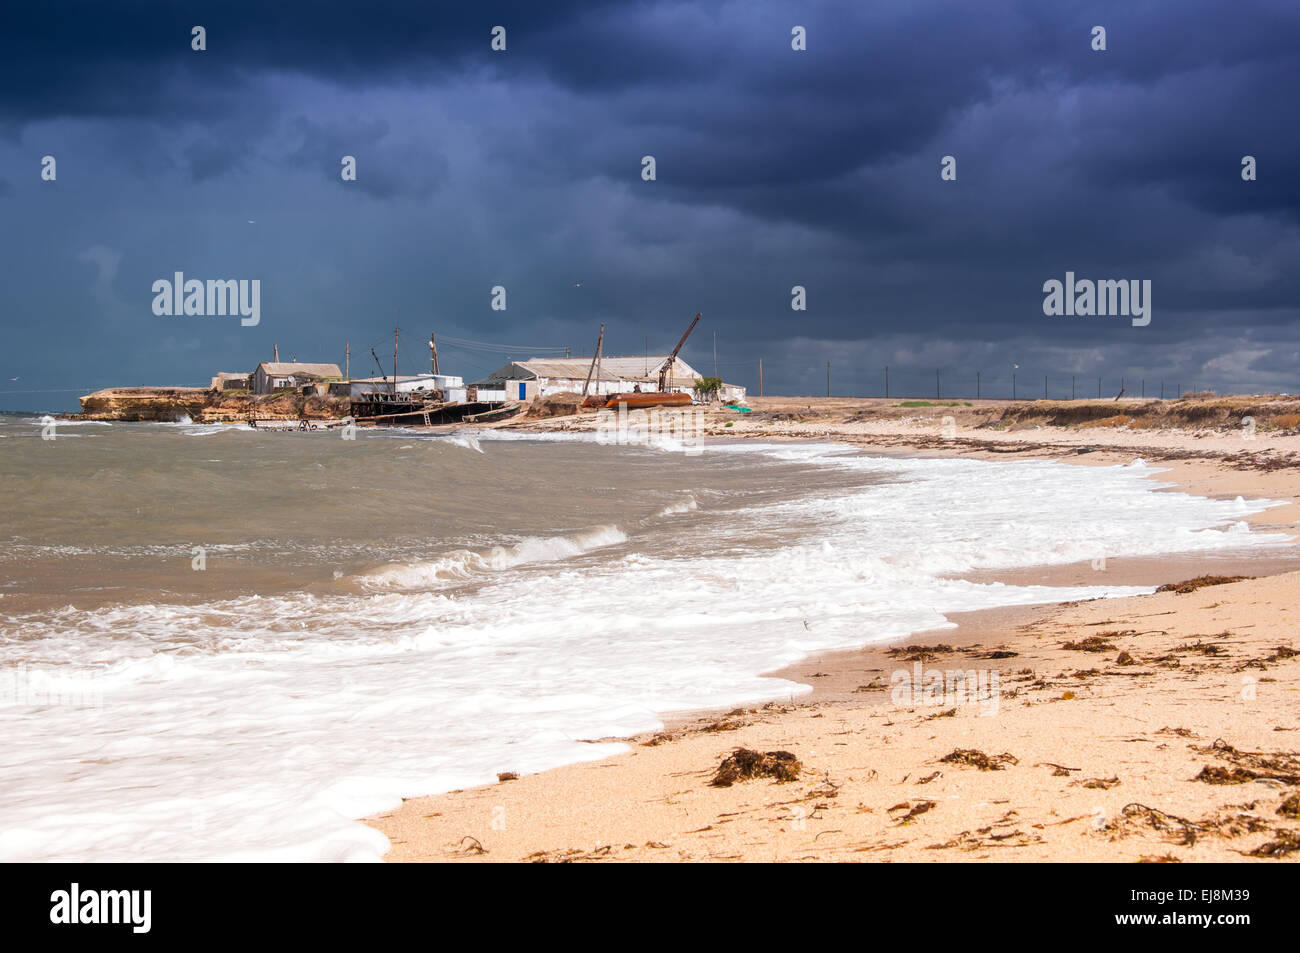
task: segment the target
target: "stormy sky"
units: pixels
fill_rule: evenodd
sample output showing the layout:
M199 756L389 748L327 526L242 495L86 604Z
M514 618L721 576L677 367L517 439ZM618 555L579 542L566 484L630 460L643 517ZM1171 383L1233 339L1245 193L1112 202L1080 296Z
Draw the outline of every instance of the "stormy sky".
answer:
M375 372L372 345L389 370L394 325L402 327L402 373L428 369L428 332L439 332L442 370L475 380L505 362L562 347L590 355L600 321L607 324L606 353L666 352L698 310L705 316L683 354L700 371L718 373L757 392L760 356L767 393L825 394L828 360L834 394L879 394L888 364L893 395L933 396L937 370L946 395L973 395L977 370L985 396L1008 396L1014 371L1021 396L1068 396L1073 375L1080 395L1139 388L1300 391L1300 123L1300 5L1291 0L1007 3L939 0L547 3L269 2L59 2L7 5L0 18L1 409L75 410L77 394L112 384L204 384L218 370L249 370L278 344L282 360L341 362L350 340L353 376ZM1152 323L1135 328L1126 317L1045 316L1043 283L1076 277L1152 281ZM152 284L180 270L188 278L261 280L261 319L154 315ZM356 181L340 178L342 156L356 157ZM1242 181L1242 157L1255 156L1258 179ZM806 288L806 311L791 310L792 286ZM956 180L940 179L942 157L956 158ZM490 307L495 285L507 288L507 310ZM191 49L193 26L205 27L206 51ZM506 27L506 51L490 49L496 25ZM793 27L805 27L806 50L791 49ZM42 180L44 156L55 157L57 179ZM655 157L656 180L641 178L645 155ZM1106 28L1106 51L1092 49L1096 25Z

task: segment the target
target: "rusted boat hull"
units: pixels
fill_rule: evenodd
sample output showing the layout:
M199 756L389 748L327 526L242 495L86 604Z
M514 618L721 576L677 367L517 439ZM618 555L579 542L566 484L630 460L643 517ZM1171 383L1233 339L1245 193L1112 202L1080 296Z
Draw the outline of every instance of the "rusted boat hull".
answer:
M676 406L689 406L693 403L691 397L687 394L679 392L659 392L637 393L633 392L617 394L610 396L603 405L606 409L617 410L621 404L625 404L629 410L653 407Z

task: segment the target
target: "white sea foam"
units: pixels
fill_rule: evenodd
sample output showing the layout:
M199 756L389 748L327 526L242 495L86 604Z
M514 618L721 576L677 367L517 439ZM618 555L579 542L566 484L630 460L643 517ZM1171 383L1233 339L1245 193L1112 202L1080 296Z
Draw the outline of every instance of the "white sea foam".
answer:
M616 526L604 526L570 536L530 537L512 545L495 547L484 553L459 549L429 562L386 566L362 576L363 585L373 588L426 588L464 579L479 573L498 572L531 563L560 561L596 549L628 541L627 535Z
M860 645L944 625L947 612L1148 591L1112 585L1101 571L1095 585L1067 589L975 584L950 574L1096 558L1245 547L1278 540L1249 531L1241 519L1268 504L1161 492L1146 467L1083 468L1048 462L877 459L825 445L716 446L719 453L776 457L865 477L859 489L817 492L789 502L695 512L690 534L674 533L675 520L530 538L483 551L463 550L370 573L361 592L240 597L198 606L166 603L0 617L0 651L14 688L0 695L1 859L376 859L385 839L352 819L396 806L404 797L492 782L499 771L528 772L617 752L622 746L582 741L656 729L661 713L801 694L805 687L758 676L813 652ZM61 704L49 687L72 691L85 683L90 704Z
M671 516L683 514L697 510L699 505L697 500L693 496L689 496L681 501L665 506L656 514L656 518L665 518Z
M455 446L473 450L482 453L484 452L479 440L475 435L467 433L461 433L442 438L442 442Z

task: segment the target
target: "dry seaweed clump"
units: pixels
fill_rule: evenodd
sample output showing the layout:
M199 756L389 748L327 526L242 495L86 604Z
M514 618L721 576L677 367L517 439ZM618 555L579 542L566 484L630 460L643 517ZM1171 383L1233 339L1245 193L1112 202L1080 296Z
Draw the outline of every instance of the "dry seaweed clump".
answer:
M760 752L745 748L738 748L722 762L710 783L714 786L727 787L737 782L769 776L779 782L795 781L801 773L802 765L793 753L786 751Z
M1179 594L1187 594L1205 587L1233 583L1254 578L1249 576L1228 576L1205 575L1181 582L1163 585L1157 588L1156 592L1173 592Z
M917 644L892 648L887 651L887 655L905 661L927 661L941 654L948 654L955 651L952 646L943 643L928 646Z
M1210 784L1222 785L1247 783L1258 779L1261 775L1251 770L1239 767L1234 767L1230 770L1219 766L1204 766L1201 771L1193 780L1198 780Z
M1078 641L1069 641L1062 643L1062 648L1073 651L1080 651L1097 653L1116 650L1116 646L1112 642L1108 641L1107 636L1112 636L1117 633L1106 633L1098 636L1090 636Z
M976 767L980 770L1003 770L1006 764L1018 765L1018 759L1009 753L990 755L976 749L956 749L939 760L945 763L963 764Z
M1287 829L1278 829L1275 833L1275 839L1267 842L1249 852L1249 856L1273 858L1281 858L1300 850L1300 834Z

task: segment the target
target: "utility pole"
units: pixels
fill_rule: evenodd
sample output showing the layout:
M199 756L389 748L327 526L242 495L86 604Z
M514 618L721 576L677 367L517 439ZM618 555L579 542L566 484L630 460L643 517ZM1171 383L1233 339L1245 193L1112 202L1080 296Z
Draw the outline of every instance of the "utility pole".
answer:
M717 378L717 334L715 329L713 332L713 376Z
M596 371L601 351L603 340L604 324L602 323L600 328L600 332L597 345L583 390L583 397L586 398L593 375Z
M430 337L431 359L431 370L434 375L439 375L439 365L435 334L432 331Z
M759 361L759 378L760 396L763 396L763 360L760 356Z
M1143 377L1141 380L1141 395L1144 400L1145 397L1145 380Z
M397 392L398 341L399 330L396 326L394 332L394 352L393 365L392 392L395 396Z
M1098 399L1102 398L1101 397L1102 387L1102 379L1100 376L1098 379Z
M350 381L350 341L345 343L345 379Z
M1048 399L1048 375L1045 375L1044 380L1044 400Z
M830 363L828 360L826 363L827 387L827 397L830 398Z
M1072 379L1071 400L1073 401L1076 396L1076 381L1077 375L1072 375Z

